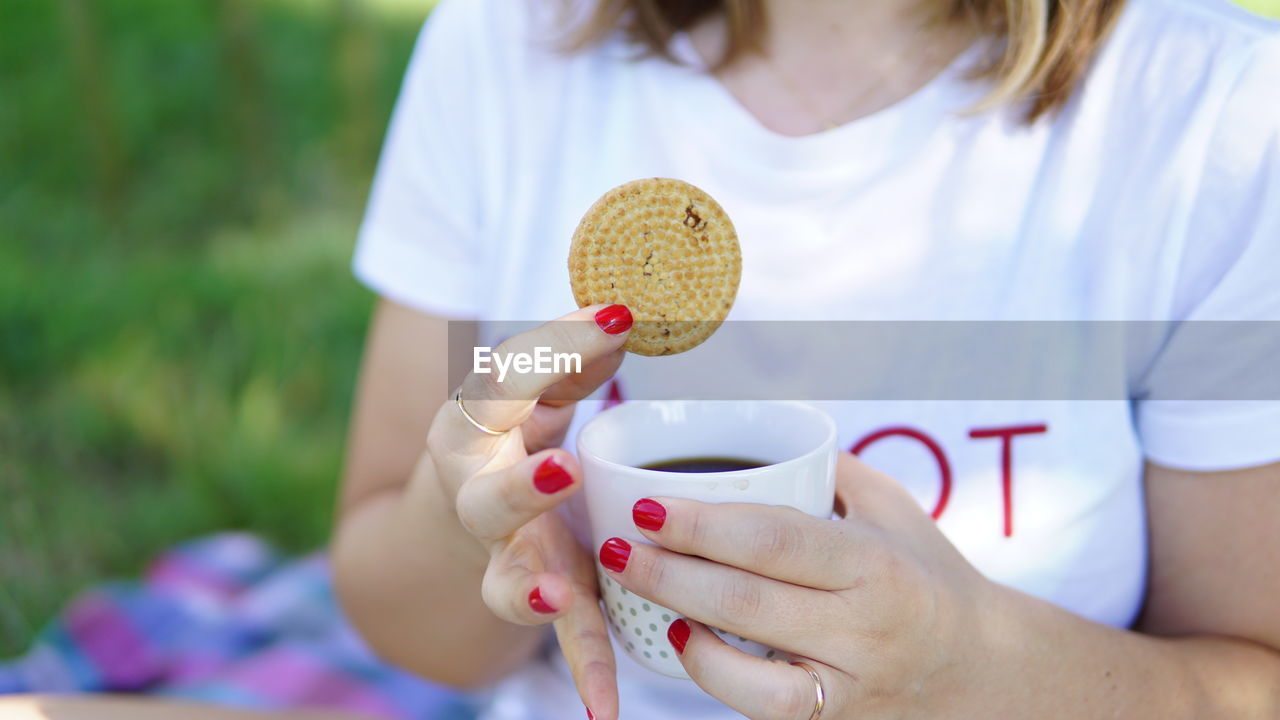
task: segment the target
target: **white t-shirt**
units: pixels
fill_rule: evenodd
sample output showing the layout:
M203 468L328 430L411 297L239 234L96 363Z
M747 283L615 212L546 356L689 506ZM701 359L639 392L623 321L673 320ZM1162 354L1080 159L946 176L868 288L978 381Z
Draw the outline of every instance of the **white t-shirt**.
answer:
M1280 320L1280 29L1221 0L1130 0L1083 86L1062 114L1025 128L1010 113L958 114L986 90L963 77L971 51L923 88L892 107L828 132L794 139L764 129L712 77L693 68L636 55L621 37L582 54L560 55L538 13L557 3L445 0L431 16L413 56L379 167L355 259L356 275L381 295L426 312L456 318L545 321L574 309L565 265L570 237L584 210L608 188L638 177L682 178L708 191L731 214L743 245L743 279L731 320ZM984 574L1101 623L1125 628L1144 600L1146 552L1143 459L1197 471L1236 468L1280 461L1280 402L1135 401L828 402L841 428L841 444L904 483L968 559ZM555 651L497 686L488 720L546 720L580 716L582 709L562 660ZM659 677L619 655L621 701L627 718L737 717L688 682ZM624 389L652 382L664 359L628 358L619 376ZM673 52L695 61L686 37L678 36ZM585 402L578 423L600 407ZM1143 362L1158 365L1158 347Z

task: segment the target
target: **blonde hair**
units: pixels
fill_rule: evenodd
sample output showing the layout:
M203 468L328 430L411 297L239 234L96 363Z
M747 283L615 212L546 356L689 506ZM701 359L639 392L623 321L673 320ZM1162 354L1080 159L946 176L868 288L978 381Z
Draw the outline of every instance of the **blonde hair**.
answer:
M974 110L1025 102L1024 120L1028 123L1062 108L1080 82L1100 44L1119 13L1124 0L939 0L938 19L949 21L972 21L981 32L1004 39L1001 54L973 71L973 78L991 81L993 88ZM726 48L716 67L727 66L742 55L759 49L767 26L762 0L598 0L590 13L568 36L568 46L576 50L601 41L621 26L629 36L650 51L671 59L670 43L674 35L713 13L723 13L728 31Z

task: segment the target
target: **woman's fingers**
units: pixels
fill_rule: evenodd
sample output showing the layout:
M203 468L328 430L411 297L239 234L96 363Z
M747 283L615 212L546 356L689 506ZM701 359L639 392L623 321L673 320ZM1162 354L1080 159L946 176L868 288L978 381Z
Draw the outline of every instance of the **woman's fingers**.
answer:
M606 625L594 589L582 589L577 596L570 611L555 621L554 626L559 644L573 676L579 695L596 720L617 720L619 709L615 657Z
M604 371L620 362L619 352L633 321L628 309L621 305L598 305L586 307L505 341L490 353L487 373L471 372L463 381L459 395L440 406L427 436L428 453L437 469L446 497L454 497L467 478L515 463L530 447L535 449L560 436L567 425L568 412L543 414L551 426L530 428L529 446L520 425L533 414L542 393L570 378L580 376L586 384L601 382ZM568 403L573 393L587 390L586 386L569 383L558 387L555 403Z
M615 376L627 353L619 348L590 362L584 362L581 373L568 376L543 392L539 401L544 405L559 406L575 403L585 398L606 382Z
M460 522L473 536L488 546L498 543L538 516L552 509L581 487L581 469L576 459L564 449L553 449L537 453L506 467L468 479L459 489L456 498L456 511Z
M482 599L495 615L509 622L525 625L545 624L563 616L574 604L574 588L569 580L558 574L540 571L545 565L540 548L526 539L517 537L492 559L487 568L482 583Z
M813 679L803 668L781 661L765 660L742 652L728 645L702 624L685 619L676 619L668 630L668 637L677 651L677 656L692 679L706 692L752 720L808 720L814 713L818 700L817 688ZM815 660L805 659L805 663L814 669L823 683L823 717L840 717L835 707L843 707L846 688L839 681L843 674Z
M587 397L604 383L614 377L627 353L620 348L585 365L581 374L572 375L550 387L543 393L528 418L521 426L525 448L529 452L562 445L577 403Z
M618 700L614 654L599 602L595 566L590 554L575 538L571 530L555 514L546 514L524 527L504 544L489 564L482 587L484 601L499 617L521 624L539 624L553 621L559 644L573 675L579 694L598 720L617 720Z
M858 532L856 524L813 517L793 508L749 503L710 504L684 499L659 497L642 499L633 507L633 521L645 536L673 551L687 555L695 555L746 570L755 574L817 589L834 590L847 588L855 582L858 564L847 560L856 557Z
M645 543L613 538L603 544L598 554L607 574L629 591L702 622L786 651L835 653L829 631L823 627L833 616L849 612L835 594L773 580L736 568L703 559L676 553Z
M516 427L527 417L543 392L572 376L580 374L597 360L616 352L624 342L633 321L629 309L620 305L594 305L579 310L508 339L491 351L488 372L471 372L462 383L463 404L468 414L479 423L494 430L503 431ZM453 427L478 432L459 412Z
M557 620L554 625L559 643L574 678L579 695L596 720L616 720L618 713L618 697L614 653L599 601L598 575L591 551L579 543L569 526L557 517L549 515L539 519L538 537L548 561L548 568L570 579L574 590L573 606L565 616Z
M520 429L525 451L531 454L547 448L562 446L570 424L576 409L576 404L570 404L554 406L539 402L527 420L522 424Z

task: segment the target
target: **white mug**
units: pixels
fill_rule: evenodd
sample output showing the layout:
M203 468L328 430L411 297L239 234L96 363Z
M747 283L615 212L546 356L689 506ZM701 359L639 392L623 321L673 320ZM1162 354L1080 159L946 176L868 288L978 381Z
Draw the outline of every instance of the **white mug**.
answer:
M609 538L618 537L633 543L646 541L633 524L632 507L639 499L650 497L678 497L713 503L744 502L789 506L818 517L831 517L835 491L836 427L830 416L810 404L780 401L631 401L606 410L587 423L578 434L577 446L584 473L584 491L593 548L597 549ZM614 636L627 655L649 669L671 677L688 678L666 636L667 628L679 614L627 591L606 576L596 560L603 602ZM691 473L644 469L645 465L692 457L731 457L766 462L762 467L721 472ZM725 641L747 653L766 658L776 657L777 651L759 643L716 630Z

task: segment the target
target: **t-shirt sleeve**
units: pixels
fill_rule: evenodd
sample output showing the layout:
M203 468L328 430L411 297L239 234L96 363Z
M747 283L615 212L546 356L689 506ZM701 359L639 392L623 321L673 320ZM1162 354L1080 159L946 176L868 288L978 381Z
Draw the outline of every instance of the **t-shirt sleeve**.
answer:
M1190 470L1224 470L1280 462L1280 95L1280 34L1272 32L1250 49L1242 71L1235 76L1210 140L1199 187L1187 217L1187 262L1198 267L1184 267L1184 301L1172 330L1149 373L1144 391L1154 398L1137 402L1137 428L1147 457L1160 464Z
M413 52L387 134L354 254L353 269L357 279L382 296L424 312L454 318L472 318L480 313L478 288L484 254L481 246L483 203L480 169L480 110L475 98L482 86L476 45L481 44L479 2L445 0L432 13L423 28Z

